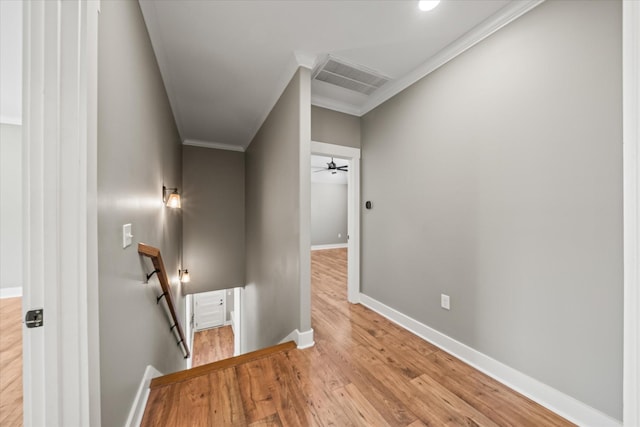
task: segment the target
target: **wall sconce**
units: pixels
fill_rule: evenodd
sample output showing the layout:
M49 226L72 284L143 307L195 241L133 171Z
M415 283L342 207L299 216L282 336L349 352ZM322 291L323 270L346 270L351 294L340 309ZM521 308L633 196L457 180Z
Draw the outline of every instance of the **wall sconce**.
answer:
M190 281L190 277L189 273L187 269L183 269L185 270L179 270L179 274L180 280L182 283L189 283Z
M181 202L180 195L177 190L177 188L168 188L163 185L162 196L163 194L163 202L167 207L174 208L181 208ZM171 193L167 195L167 192L171 192Z

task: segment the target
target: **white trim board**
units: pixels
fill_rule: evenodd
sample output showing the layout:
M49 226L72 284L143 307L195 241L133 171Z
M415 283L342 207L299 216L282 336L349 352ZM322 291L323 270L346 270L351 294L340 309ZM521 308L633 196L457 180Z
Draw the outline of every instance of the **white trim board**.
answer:
M314 330L310 329L304 332L300 332L297 328L289 334L278 343L282 343L292 341L296 342L298 349L304 349L312 347L315 344L314 339Z
M640 74L640 3L636 1L623 1L623 162L624 270L624 318L623 413L624 425L630 427L640 425L640 117L640 82L638 78Z
M36 1L23 2L23 183L23 311L42 307L46 312L46 320L42 328L23 329L23 395L25 427L46 425L51 426L100 425L100 396L97 201L97 89L98 25L99 1L71 0L62 2Z
M348 243L341 243L337 244L330 244L316 245L312 245L311 248L312 251L321 250L335 249L348 248Z
M572 422L581 426L608 427L621 427L620 422L585 404L490 357L406 315L362 293L360 297L361 304L418 336L442 349L475 368Z
M144 374L131 407L127 420L125 423L125 427L136 427L140 426L144 413L150 391L149 387L152 379L164 375L152 366L148 365L145 370Z
M22 293L23 289L22 287L9 287L7 288L0 288L0 299L22 297Z
M207 148L225 150L231 151L244 152L245 148L244 147L235 145L222 143L205 141L188 139L185 139L181 144L188 146L194 146L196 147Z

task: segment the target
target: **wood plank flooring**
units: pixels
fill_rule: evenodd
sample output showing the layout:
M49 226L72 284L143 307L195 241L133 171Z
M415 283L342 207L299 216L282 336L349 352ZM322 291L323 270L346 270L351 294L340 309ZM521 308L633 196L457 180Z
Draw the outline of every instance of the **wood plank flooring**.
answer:
M142 426L281 426L505 426L566 426L572 424L362 306L348 304L346 300L346 249L312 252L312 325L315 331L316 346L305 350L295 349L179 383L151 389L147 410L153 405L154 410L145 412Z
M225 359L232 357L234 353L234 334L231 326L220 327L199 331L194 334L193 353L193 367L195 367Z
M21 298L0 299L0 426L23 426L23 400L22 377L22 347Z

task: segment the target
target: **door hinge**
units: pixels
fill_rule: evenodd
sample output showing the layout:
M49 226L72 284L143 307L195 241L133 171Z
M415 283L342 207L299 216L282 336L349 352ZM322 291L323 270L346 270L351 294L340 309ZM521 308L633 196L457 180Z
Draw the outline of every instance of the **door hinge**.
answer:
M34 309L36 310L31 310L26 313L25 319L25 323L28 328L34 328L43 326L43 309Z

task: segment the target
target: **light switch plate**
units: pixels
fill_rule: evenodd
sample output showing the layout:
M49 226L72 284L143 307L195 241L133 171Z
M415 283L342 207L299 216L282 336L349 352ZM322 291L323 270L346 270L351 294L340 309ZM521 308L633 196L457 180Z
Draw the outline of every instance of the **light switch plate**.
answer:
M441 306L443 309L450 310L450 299L449 295L443 294L441 294Z
M125 248L131 245L133 236L132 233L132 225L130 224L124 224L122 230L122 236L123 248Z

